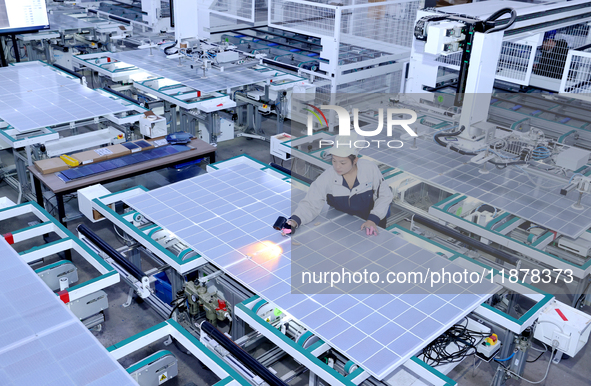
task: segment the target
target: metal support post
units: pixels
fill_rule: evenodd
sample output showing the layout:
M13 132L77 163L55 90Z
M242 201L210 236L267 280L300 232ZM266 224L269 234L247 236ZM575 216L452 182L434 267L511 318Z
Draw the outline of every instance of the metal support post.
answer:
M256 133L256 127L254 127L254 106L248 103L247 108L247 116L246 131L248 131L252 130Z
M510 356L513 351L514 345L514 341L515 337L514 333L509 330L506 330L503 337L501 350L500 348L499 352L498 357L502 358L506 358ZM494 381L490 386L504 386L507 379L507 375L504 367L500 364L498 364L497 371L495 374Z
M183 277L179 275L177 271L171 268L166 270L167 277L169 278L171 284L171 288L173 300L174 300L177 293L183 289L185 283Z
M128 252L128 258L132 264L139 268L139 269L143 271L142 268L142 261L140 252L136 249L133 249Z
M174 104L171 104L170 107L170 113L171 117L170 122L170 129L172 133L176 132L177 130L177 118L176 107L178 107Z
M254 110L255 118L255 132L256 132L264 136L265 134L262 128L262 116L256 107L253 106Z

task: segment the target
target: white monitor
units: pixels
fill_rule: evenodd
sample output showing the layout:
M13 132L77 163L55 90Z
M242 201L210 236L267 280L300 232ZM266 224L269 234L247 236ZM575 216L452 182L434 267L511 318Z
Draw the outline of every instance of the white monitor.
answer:
M0 34L6 34L27 32L36 31L49 28L49 24L45 0L0 0Z

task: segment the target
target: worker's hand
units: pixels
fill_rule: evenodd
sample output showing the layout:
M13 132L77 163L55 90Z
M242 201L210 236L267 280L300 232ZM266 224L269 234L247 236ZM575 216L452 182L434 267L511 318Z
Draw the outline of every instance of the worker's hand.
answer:
M285 236L288 234L292 233L292 230L293 229L295 229L298 227L297 223L295 220L289 219L286 223L291 226L291 229L287 229L285 228L281 230L283 236Z
M368 220L361 225L361 230L365 229L366 231L366 235L378 235L377 226L373 221L369 220Z

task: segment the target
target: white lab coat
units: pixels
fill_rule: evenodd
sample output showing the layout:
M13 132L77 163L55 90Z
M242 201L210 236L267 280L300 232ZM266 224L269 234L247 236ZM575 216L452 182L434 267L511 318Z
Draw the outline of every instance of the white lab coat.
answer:
M344 178L336 173L333 167L326 170L311 184L306 196L299 204L291 217L300 225L309 223L317 217L327 202L338 210L373 221L377 224L386 216L393 198L392 190L385 181L377 165L370 160L359 159L357 163L357 181L360 183L350 190L343 182Z

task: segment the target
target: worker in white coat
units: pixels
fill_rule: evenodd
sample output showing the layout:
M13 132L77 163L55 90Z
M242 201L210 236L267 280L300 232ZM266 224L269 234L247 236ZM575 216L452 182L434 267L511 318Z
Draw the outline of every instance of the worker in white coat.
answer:
M319 214L326 203L338 210L361 218L366 221L361 225L361 230L365 230L367 235L377 234L377 226L385 228L387 217L393 197L392 191L385 181L377 165L371 161L358 158L358 149L353 146L342 146L342 144L354 144L359 138L336 136L334 143L340 145L331 147L329 151L332 156L332 167L323 172L311 185L305 198L301 201L288 222L293 228L313 221Z

